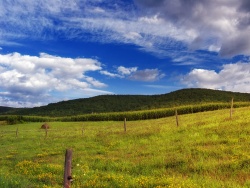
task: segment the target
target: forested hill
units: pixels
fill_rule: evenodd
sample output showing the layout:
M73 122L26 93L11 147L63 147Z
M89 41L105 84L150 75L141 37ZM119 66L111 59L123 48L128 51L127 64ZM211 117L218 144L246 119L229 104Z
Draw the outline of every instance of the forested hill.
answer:
M13 109L15 108L7 107L0 106L0 114L10 111Z
M184 105L204 103L217 102L230 102L233 96L234 101L245 102L250 102L250 94L246 93L240 93L221 91L217 90L203 89L183 89L166 94L158 95L105 95L88 98L65 101L50 104L46 106L31 108L20 109L16 109L5 107L0 107L0 114L32 115L53 116L60 116L75 115L91 113L109 112L113 112L130 111L152 109Z

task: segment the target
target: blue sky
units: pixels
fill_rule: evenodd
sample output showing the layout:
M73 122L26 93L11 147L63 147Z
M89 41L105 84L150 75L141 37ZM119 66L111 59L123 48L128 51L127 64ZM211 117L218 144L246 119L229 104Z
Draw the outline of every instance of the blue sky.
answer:
M76 0L1 0L0 5L0 106L27 107L39 106L58 101L89 97L106 94L162 94L184 88L207 88L241 92L250 92L250 0L219 0L215 1L199 0L177 0L173 1L165 0Z

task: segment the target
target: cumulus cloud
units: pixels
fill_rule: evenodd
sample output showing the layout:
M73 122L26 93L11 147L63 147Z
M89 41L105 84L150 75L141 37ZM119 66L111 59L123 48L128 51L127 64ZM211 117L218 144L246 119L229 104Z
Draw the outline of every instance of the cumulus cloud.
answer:
M186 29L190 33L191 41L185 40L191 49L203 49L219 51L222 56L233 56L239 54L246 54L250 55L250 39L245 34L250 32L249 0L231 0L227 1L221 0L216 1L198 0L178 0L174 1L162 0L158 1L146 0L134 0L140 6L141 6L145 13L149 15L158 15L159 18L171 23L182 30Z
M107 71L99 71L103 74L107 76L115 78L116 77L121 78L125 78L134 81L152 82L156 81L164 77L165 76L160 70L156 69L148 69L138 70L138 67L129 67L119 66L116 71L116 73L111 73Z
M145 87L156 89L169 89L167 90L171 89L175 89L173 90L181 89L179 87L175 86L161 85L145 85Z
M65 97L71 98L69 91L75 92L78 91L80 96L85 97L85 91L90 89L106 87L106 84L86 75L90 71L94 72L102 69L101 63L95 59L81 58L68 58L50 55L48 54L42 53L38 56L22 55L18 53L12 53L10 54L0 55L0 92L0 99L1 103L11 104L11 100L19 101L25 106L43 104L45 101L50 102L57 99L48 100L52 92L69 92L69 96L62 95ZM106 91L96 90L93 94L102 93L107 93ZM28 101L33 101L29 103L25 103Z
M99 72L102 74L113 78L117 77L122 78L122 75L117 74L109 72L110 71L103 70Z
M123 66L119 66L117 69L120 74L125 75L129 75L134 72L136 72L138 68L136 67L127 68Z
M138 81L151 82L158 80L164 77L165 75L161 73L158 69L147 69L143 70L139 70L133 73L129 78L129 79Z
M217 72L214 70L199 69L195 69L190 72L182 78L182 83L189 87L196 87L203 88L218 89L231 91L242 92L249 92L250 90L250 62L246 63L244 63L238 62L240 63L232 64L227 64L223 65L221 70Z
M236 35L228 38L228 40L224 41L223 45L220 51L220 54L223 56L229 57L233 56L237 54L242 55L242 54L246 54L250 55L250 42L248 39L249 34L250 30L243 32L243 31Z
M44 53L40 53L39 56L23 55L16 52L14 53L4 54L0 54L0 101L1 105L19 107L17 106L27 107L44 105L48 103L75 98L79 98L101 94L109 94L112 93L104 90L101 90L108 86L99 80L98 80L93 77L88 76L88 72L95 72L107 76L115 78L119 78L149 82L155 81L163 77L163 76L158 69L150 69L140 70L136 67L128 67L120 66L116 68L116 72L112 73L106 70L103 70L102 65L98 60L87 58L71 58L56 56Z

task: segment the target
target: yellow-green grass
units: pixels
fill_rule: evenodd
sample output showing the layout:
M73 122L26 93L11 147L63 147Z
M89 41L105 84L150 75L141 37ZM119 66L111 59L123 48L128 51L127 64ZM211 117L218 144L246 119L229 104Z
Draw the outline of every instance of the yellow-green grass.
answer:
M241 187L250 187L250 107L235 109L232 120L229 116L229 110L222 110L184 115L179 116L180 127L176 127L175 116L155 120L133 121L127 121L127 133L123 128L123 122L116 121L84 122L49 122L51 128L45 138L45 131L40 129L42 123L35 123L12 125L0 125L0 188L37 187L62 187L65 150L70 147L73 151L73 166L72 173L74 180L72 187L157 187L214 187L230 187L234 188ZM16 138L17 127L18 133Z

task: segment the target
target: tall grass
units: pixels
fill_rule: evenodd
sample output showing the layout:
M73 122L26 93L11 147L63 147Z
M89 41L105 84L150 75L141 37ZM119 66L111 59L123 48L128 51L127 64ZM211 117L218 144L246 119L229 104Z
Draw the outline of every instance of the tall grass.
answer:
M250 187L250 145L249 141L250 125L250 107L235 109L232 120L229 116L229 109L210 112L197 113L185 115L179 115L180 126L176 128L174 116L152 120L127 121L127 131L124 132L122 121L78 122L49 122L51 128L46 139L44 132L40 130L41 123L35 123L0 126L0 187L62 187L64 156L66 148L73 148L73 167L72 171L74 180L72 187L181 187L211 187L215 188L226 187L232 188L243 187ZM14 136L17 126L19 131L18 139ZM85 131L82 136L82 127Z

